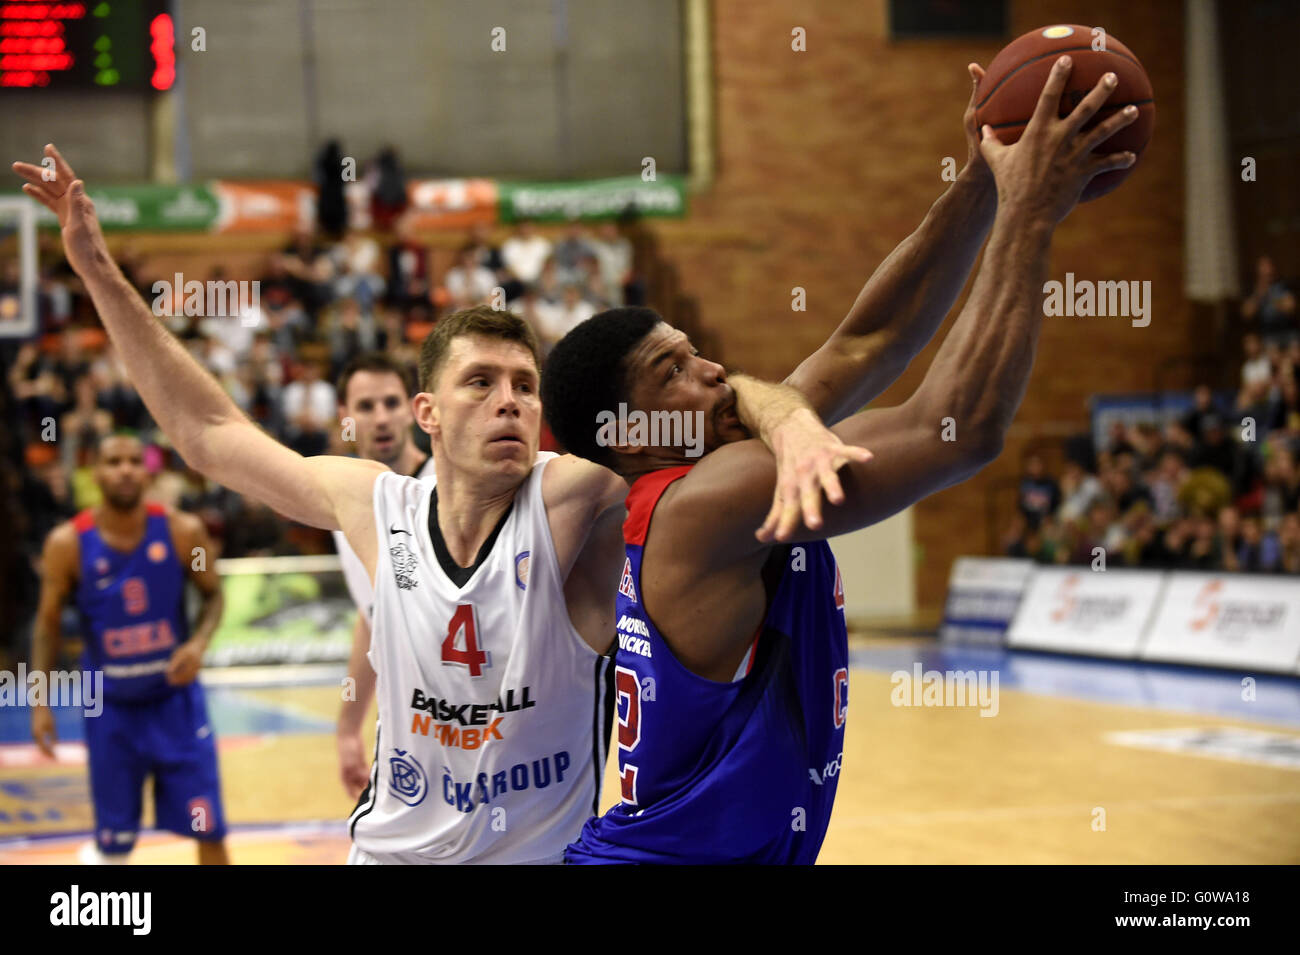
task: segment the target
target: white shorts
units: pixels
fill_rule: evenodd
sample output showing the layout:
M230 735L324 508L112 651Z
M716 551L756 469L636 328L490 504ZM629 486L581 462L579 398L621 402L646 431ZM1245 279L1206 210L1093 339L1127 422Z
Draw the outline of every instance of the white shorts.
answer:
M363 851L354 842L351 847L347 861L347 865L379 865L384 864L378 859Z

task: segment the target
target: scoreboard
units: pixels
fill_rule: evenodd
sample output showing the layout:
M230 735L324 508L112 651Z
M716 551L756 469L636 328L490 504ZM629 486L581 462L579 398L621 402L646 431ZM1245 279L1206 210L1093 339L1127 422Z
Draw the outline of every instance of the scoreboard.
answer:
M165 0L76 0L72 2L51 2L47 0L0 0L0 92L7 90L116 88L141 91L170 89L175 79L175 48L174 25Z

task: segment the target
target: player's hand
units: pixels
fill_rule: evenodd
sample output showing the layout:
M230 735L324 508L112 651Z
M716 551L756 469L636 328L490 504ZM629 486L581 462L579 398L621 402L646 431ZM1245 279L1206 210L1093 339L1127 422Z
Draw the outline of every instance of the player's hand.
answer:
M772 447L777 463L777 479L772 506L763 524L756 533L757 539L764 542L783 541L789 538L799 525L801 515L806 528L814 531L822 526L821 509L823 492L832 505L844 502L844 493L836 472L851 461L864 462L871 460L873 454L864 448L845 444L819 420L810 409L804 408L793 413L772 432Z
M40 751L51 758L55 757L54 744L58 741L52 711L48 705L37 705L32 707L32 732L33 738Z
M95 265L111 262L96 215L93 203L86 194L84 184L53 145L48 143L44 150L45 158L52 160L52 166L15 162L11 166L17 174L27 180L23 187L24 193L40 202L56 214L61 228L65 255L72 268L80 275Z
M363 741L358 733L339 733L336 737L340 766L340 775L343 786L349 797L355 800L369 783L370 766Z
M204 647L192 640L184 643L175 650L169 660L165 673L166 682L170 685L179 686L191 683L197 676L201 667Z
M980 147L981 135L976 119L976 103L978 87L985 74L984 69L978 64L973 62L968 64L967 69L972 81L972 89L970 98L963 116L963 126L968 146L968 154L966 168L971 174L982 176L991 176L991 172L985 160Z
M1136 119L1139 111L1133 106L1125 107L1087 131L1080 131L1113 93L1117 82L1114 73L1107 73L1064 119L1058 116L1059 105L1073 64L1069 56L1061 56L1054 65L1033 113L1020 139L1010 147L1001 143L991 126L983 126L980 148L993 173L998 186L999 206L1011 209L1031 222L1054 228L1076 205L1085 186L1096 174L1129 167L1137 160L1132 151L1095 156L1093 150Z

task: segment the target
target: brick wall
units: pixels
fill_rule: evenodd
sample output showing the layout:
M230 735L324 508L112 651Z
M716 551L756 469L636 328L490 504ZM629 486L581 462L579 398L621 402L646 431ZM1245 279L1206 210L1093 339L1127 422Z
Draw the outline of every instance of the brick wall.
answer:
M970 90L965 64L971 60L987 65L1003 43L948 40L890 41L884 0L817 0L794 7L778 0L716 0L712 7L717 167L713 188L694 199L689 221L656 225L666 254L678 264L684 292L698 299L703 321L718 332L727 362L765 376L783 376L838 324L874 267L913 229L945 185L939 177L943 156L966 157L960 121ZM1162 362L1187 354L1192 340L1204 340L1204 322L1182 297L1182 5L1179 0L1075 2L1010 0L1011 36L1054 21L1101 25L1136 52L1151 75L1158 107L1155 139L1131 179L1113 195L1076 210L1055 235L1051 276L1152 281L1153 321L1144 329L1117 319L1047 319L1027 396L1003 455L984 474L917 505L918 602L923 608L940 604L952 557L985 547L984 512L988 482L1015 475L1024 441L1054 428L1086 426L1085 400L1094 392L1150 389ZM921 378L946 328L880 402L901 401ZM807 29L807 53L790 51L792 27ZM807 313L790 311L793 286L807 289ZM1179 384L1177 369L1163 380Z

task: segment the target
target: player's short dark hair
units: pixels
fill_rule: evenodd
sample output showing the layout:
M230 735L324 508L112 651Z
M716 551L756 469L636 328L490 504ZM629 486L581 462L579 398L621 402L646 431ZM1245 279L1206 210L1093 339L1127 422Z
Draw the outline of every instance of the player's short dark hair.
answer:
M569 452L613 469L617 458L610 450L596 442L600 412L614 412L627 393L626 357L662 319L655 310L645 307L613 307L597 314L574 328L557 343L548 357L541 381L541 392L544 414L554 435Z
M541 367L540 346L532 327L521 318L508 311L498 310L486 305L477 305L456 311L438 321L421 346L418 368L419 387L421 392L430 392L454 339L466 336L475 335L519 343L529 351L537 368Z
M397 376L401 382L404 393L407 398L411 397L412 382L409 368L405 363L384 352L372 351L359 354L349 361L340 373L336 383L337 402L341 405L346 405L347 389L351 379L357 372L389 373Z
M92 461L97 461L102 453L102 448L108 441L116 439L127 439L135 441L140 444L143 450L146 443L140 433L135 429L124 427L119 427L100 436L89 445Z

